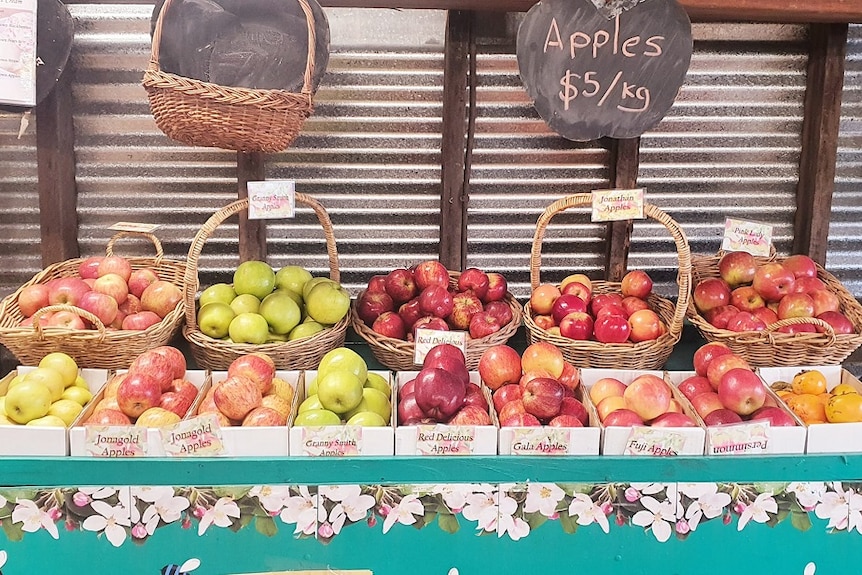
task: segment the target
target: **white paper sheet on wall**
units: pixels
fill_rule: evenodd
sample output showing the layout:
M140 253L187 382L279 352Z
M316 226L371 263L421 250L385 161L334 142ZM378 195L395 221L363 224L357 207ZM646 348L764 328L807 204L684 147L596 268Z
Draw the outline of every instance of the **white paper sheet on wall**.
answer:
M36 103L36 72L37 0L0 0L0 103L34 107Z

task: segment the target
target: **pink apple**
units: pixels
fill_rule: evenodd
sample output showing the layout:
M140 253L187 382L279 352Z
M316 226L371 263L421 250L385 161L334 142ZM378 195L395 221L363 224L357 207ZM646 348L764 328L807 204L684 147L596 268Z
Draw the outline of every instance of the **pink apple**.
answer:
M502 408L498 411L498 415L501 422L506 420L517 414L527 414L521 399L516 399L504 404Z
M598 315L599 310L608 305L616 305L623 309L623 298L620 294L614 293L604 293L602 294L594 295L590 303L590 310L594 317Z
M687 378L680 382L677 387L684 397L690 400L701 393L712 392L713 390L712 386L706 377L696 375Z
M710 363L707 369L706 376L716 391L722 378L727 371L736 368L741 368L750 369L748 362L743 358L735 354L725 354L715 358Z
M565 393L562 385L555 378L535 378L526 384L522 392L521 400L527 413L534 415L541 421L548 421L558 414Z
M561 319L559 327L560 335L575 340L588 340L592 337L594 329L594 320L588 313L575 311L568 314Z
M371 329L375 332L386 337L398 339L406 339L407 330L401 317L396 313L392 311L384 311L376 318L371 325Z
M489 281L489 285L487 293L483 300L485 304L495 301L499 301L503 300L508 292L508 282L502 274L494 272L489 272L488 274Z
M579 297L588 304L591 302L592 292L590 287L579 281L571 281L561 285L561 294L572 294Z
M718 389L719 398L723 406L741 415L749 415L763 406L767 394L765 386L759 376L749 369L741 368L735 368L728 371L722 376Z
M163 318L175 309L183 298L182 293L179 288L170 282L162 280L157 280L145 289L141 297L141 304L144 309L156 313L159 317Z
M633 296L628 296L622 300L621 304L626 313L626 315L630 317L634 312L642 310L650 310L651 308L647 301Z
M818 277L810 277L804 276L796 278L795 286L793 291L797 293L810 293L816 290L823 290L828 289L825 283Z
M723 425L728 424L739 423L743 421L740 415L726 408L720 408L712 411L705 416L703 416L704 423L708 426Z
M74 312L62 310L51 314L46 323L46 327L61 327L67 329L74 330L87 329L86 324L82 318Z
M417 264L413 270L413 273L417 288L420 292L431 286L436 286L448 289L450 280L448 271L444 265L438 261L434 260L429 260Z
M171 346L166 345L156 347L150 350L152 352L166 357L172 367L172 374L174 379L176 380L184 378L187 368L187 363L184 355L180 350Z
M84 294L78 303L78 307L93 314L101 321L104 326L110 326L116 318L118 311L118 305L116 300L112 296L95 291L91 291Z
M158 324L163 320L158 315L150 311L141 311L141 312L127 315L123 320L121 328L124 330L144 330L154 325Z
M777 302L786 295L794 291L795 283L795 278L794 273L779 263L771 262L760 265L755 273L752 285L761 295L768 302Z
M636 311L628 317L628 321L630 328L630 332L629 339L634 343L658 339L662 332L661 327L662 320L652 309L643 309Z
M800 278L805 277L816 278L818 274L817 266L814 260L808 256L801 254L796 254L788 257L783 260L782 265L793 273L795 278Z
M96 279L93 285L93 291L108 295L114 299L119 304L123 303L126 299L129 293L127 283L120 275L111 273L103 275Z
M642 299L646 299L651 292L653 284L652 280L648 274L641 270L634 270L626 273L621 282L621 291L624 298L631 296Z
M455 330L468 330L472 316L483 311L483 305L480 299L471 291L455 293L452 297L453 307L451 314L446 318L450 326ZM421 306L421 297L420 299L420 308Z
M517 384L506 384L496 389L492 395L495 411L499 414L504 405L512 401L521 399L521 387Z
M752 413L749 419L752 421L761 420L768 420L771 427L792 427L797 425L794 419L789 413L777 406L765 406L758 409Z
M839 312L841 305L840 298L833 292L827 289L818 289L806 293L811 297L813 305L813 314L815 317L827 312Z
M157 406L162 393L158 380L148 373L142 372L131 373L121 381L117 389L117 402L122 412L130 418L136 418L149 408Z
M629 409L618 409L608 414L604 421L601 423L606 427L629 427L643 425L643 420L637 413Z
M856 333L855 325L842 313L835 311L827 311L817 316L817 319L821 319L830 325L836 334L852 334ZM823 329L818 327L818 332Z
M725 344L721 342L710 342L699 347L693 354L693 366L697 375L706 376L709 363L716 357L720 355L733 354L732 350Z
M603 343L623 343L627 341L631 332L631 328L626 317L608 314L596 319L594 323L594 335L596 340Z
M278 411L269 407L263 406L258 406L250 411L243 419L241 425L244 427L279 427L287 424L287 417Z
M127 415L117 409L106 408L95 410L84 423L85 426L93 425L98 426L116 426L131 425L131 421Z
M472 382L468 382L466 388L465 398L463 406L465 407L470 405L478 407L484 411L487 416L490 407L481 387Z
M143 311L140 300L136 296L129 294L124 302L119 303L119 311L127 315Z
M668 412L657 417L650 422L650 427L673 427L677 428L686 427L697 427L697 424L691 417L684 413Z
M775 311L768 307L763 307L754 310L751 312L768 326L778 321L778 317Z
M19 311L26 317L30 317L38 310L49 305L49 287L45 284L37 283L22 288L17 300Z
M365 290L359 296L356 301L356 311L358 316L365 324L370 326L378 316L384 312L390 311L394 311L394 302L390 295L384 291L373 291Z
M129 374L140 373L146 373L158 383L161 391L168 391L175 377L174 370L174 365L169 357L153 350L148 350L137 356L132 362L129 368Z
M492 421L487 410L475 405L466 405L456 413L447 423L451 425L478 426L487 426L492 425Z
M563 427L567 428L578 427L584 427L584 423L576 417L572 415L560 414L551 419L548 424L551 427Z
M161 394L157 405L162 408L177 414L181 418L185 417L194 400L194 397L188 397L172 391L168 391Z
M695 410L701 417L705 419L714 411L725 409L720 399L719 395L714 391L701 393L690 399L691 404Z
M263 353L256 352L243 355L233 360L229 366L227 372L228 378L236 376L243 376L255 382L260 390L262 395L266 395L272 387L272 382L275 376L276 368L275 364L271 357Z
M803 323L801 324L796 324L786 325L781 327L776 330L780 333L792 334L803 333L816 333L817 331L816 327L812 324L808 323Z
M731 291L729 285L723 280L719 278L708 278L697 283L693 291L693 298L695 305L700 312L706 312L713 308L730 304Z
M728 320L741 311L738 308L732 305L722 305L703 313L704 318L713 326L719 329L727 329Z
M522 371L520 354L512 347L500 344L488 347L480 357L477 369L482 380L487 387L493 391L510 384L518 384Z
M191 382L182 378L175 378L172 382L168 389L168 392L172 392L188 398L193 401L197 396L199 389Z
M150 268L145 267L132 271L128 281L128 292L134 295L135 297L140 298L144 290L151 284L160 279L156 271Z
M243 376L229 377L216 387L212 397L219 411L230 419L241 420L253 409L261 405L262 397L259 386L255 381Z
M589 399L596 405L606 398L614 396L623 397L626 387L624 383L618 379L611 377L604 377L596 381L589 389Z
M49 284L49 289L48 300L51 305L64 304L76 306L83 295L92 289L82 279L73 277L67 277L63 278L58 278Z
M508 417L500 419L500 425L503 427L532 427L541 426L540 422L536 417L531 414L523 412L525 413L515 413Z
M79 276L83 279L94 279L98 277L98 268L105 256L93 256L85 259L79 264L78 269Z
M498 318L484 311L474 314L471 319L468 330L469 334L472 339L480 339L488 336L501 330L503 326L500 322Z
M457 282L458 290L463 292L468 290L472 291L475 296L481 300L487 296L489 285L489 278L487 274L478 268L471 267L464 270L460 275Z
M501 325L505 326L511 322L513 318L513 314L512 309L507 301L492 301L484 305L484 311L497 318Z
M747 252L741 251L727 253L720 258L718 266L720 277L732 287L752 283L757 266L757 263L753 255Z
M644 420L651 420L667 411L672 397L671 389L663 379L657 376L649 374L642 374L634 379L627 387L623 396L629 409L633 410Z
M127 284L132 272L131 263L126 259L119 256L107 256L102 259L97 269L98 278L108 274L118 274L123 280Z
M751 312L745 311L741 311L728 319L726 329L730 331L741 332L761 331L766 329L766 324L759 318Z
M784 319L798 317L814 317L815 308L813 299L809 295L802 293L789 293L780 299L777 315L779 319Z
M574 397L564 397L562 400L559 411L559 415L568 415L577 418L583 426L587 426L589 419L589 415L587 410L583 403Z
M385 278L384 283L386 292L392 299L395 304L401 304L409 301L416 296L418 292L413 272L403 268L398 268L389 272Z
M753 286L747 285L735 288L731 293L730 304L741 311L753 311L759 308L765 307L766 303L762 296Z

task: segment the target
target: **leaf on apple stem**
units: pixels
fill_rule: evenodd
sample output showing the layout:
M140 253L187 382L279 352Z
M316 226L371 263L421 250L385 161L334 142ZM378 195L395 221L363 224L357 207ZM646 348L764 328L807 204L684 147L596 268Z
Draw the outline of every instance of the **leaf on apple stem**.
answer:
M810 529L812 525L812 523L808 513L803 511L799 511L793 510L790 516L791 520L791 524L797 529L801 531L806 531Z
M256 531L268 537L274 537L278 532L278 528L272 517L257 517L255 520L255 527Z
M531 532L546 522L549 519L543 515L539 511L534 513L525 514L524 518L530 527Z
M13 523L10 516L2 520L2 528L7 538L11 542L18 542L22 540L24 535L23 528L23 523Z
M577 533L578 526L575 520L567 512L559 514L559 518L561 527L564 533L571 534Z
M451 514L444 513L440 513L437 518L439 527L445 532L452 534L456 533L460 529L460 525L456 516Z

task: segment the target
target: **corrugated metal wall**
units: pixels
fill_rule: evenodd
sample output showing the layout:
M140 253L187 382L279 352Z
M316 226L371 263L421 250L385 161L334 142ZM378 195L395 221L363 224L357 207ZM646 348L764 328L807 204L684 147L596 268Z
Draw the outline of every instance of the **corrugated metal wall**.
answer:
M298 190L321 199L333 219L346 284L355 289L371 275L436 254L439 209L444 12L329 9L333 48L328 73L316 98L316 111L292 149L267 159L267 178L296 178ZM682 223L696 253L716 250L725 216L735 215L774 223L780 252L789 249L799 150L806 60L804 27L761 25L695 25L696 46L689 77L668 117L642 140L640 182L648 189L648 198ZM101 253L110 234L106 227L118 220L158 222L168 257L183 258L195 233L210 214L236 197L235 153L173 145L154 125L139 81L149 53L148 25L151 7L134 5L72 5L77 27L73 63L81 252L85 255ZM468 226L468 264L508 273L517 296L527 294L529 254L536 217L546 205L561 195L607 186L609 153L599 142L571 143L549 132L528 101L518 77L513 45L495 40L481 43L478 64L478 110ZM40 268L34 122L18 140L19 116L0 115L0 295L8 293ZM860 137L862 33L852 26L845 97L841 158L828 265L862 294L862 230L859 226L862 144ZM551 279L571 269L600 273L604 248L604 228L585 225L585 214L555 218L543 248L543 270ZM323 272L325 261L319 227L308 211L301 211L295 222L270 225L269 251L273 265L295 262ZM675 275L672 241L659 224L637 223L630 265L655 271L667 293ZM236 265L235 224L223 225L203 250L202 281L207 282ZM146 246L130 246L129 252L146 252Z

